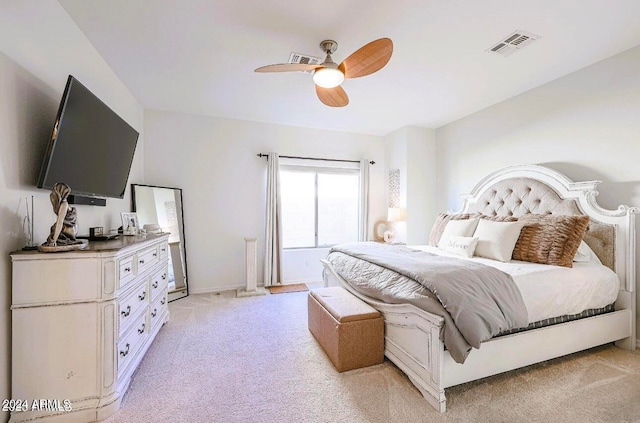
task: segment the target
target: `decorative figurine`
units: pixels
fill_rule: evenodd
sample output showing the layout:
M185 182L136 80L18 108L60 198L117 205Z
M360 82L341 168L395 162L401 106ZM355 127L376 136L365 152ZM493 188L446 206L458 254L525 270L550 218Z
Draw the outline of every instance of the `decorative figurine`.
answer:
M45 243L38 247L38 251L50 252L67 251L85 248L89 242L82 240L76 240L77 230L77 216L76 209L68 204L67 199L71 192L71 188L67 185L63 183L56 183L52 189L50 198L54 213L57 215L57 220L51 228L49 237Z

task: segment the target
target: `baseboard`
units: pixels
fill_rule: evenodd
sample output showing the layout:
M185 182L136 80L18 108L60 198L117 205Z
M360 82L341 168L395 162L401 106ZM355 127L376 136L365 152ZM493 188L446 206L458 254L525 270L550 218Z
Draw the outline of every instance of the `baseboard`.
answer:
M246 288L246 285L228 285L224 286L218 286L209 288L205 288L195 289L189 286L189 294L200 294L217 293L227 291L234 291L241 288ZM292 280L288 280L283 282L284 285L304 283L305 284L309 283L312 284L323 284L323 281L316 278L309 278L311 279ZM258 287L264 287L264 285L258 285Z
M208 288L192 289L194 288L189 287L189 294L199 294L218 293L226 291L235 291L241 288L246 288L246 285L231 285L227 286L220 286Z
M322 279L312 278L307 278L309 279L290 280L282 281L282 285L298 284L302 283L306 284L307 283L323 283Z

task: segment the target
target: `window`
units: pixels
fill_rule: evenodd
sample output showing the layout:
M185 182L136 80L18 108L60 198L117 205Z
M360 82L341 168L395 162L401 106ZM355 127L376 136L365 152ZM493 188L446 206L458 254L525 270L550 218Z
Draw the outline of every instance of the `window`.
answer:
M358 241L359 227L360 192L360 177L358 168L341 168L280 165L280 179L283 233L283 248L307 248L326 247L341 243Z

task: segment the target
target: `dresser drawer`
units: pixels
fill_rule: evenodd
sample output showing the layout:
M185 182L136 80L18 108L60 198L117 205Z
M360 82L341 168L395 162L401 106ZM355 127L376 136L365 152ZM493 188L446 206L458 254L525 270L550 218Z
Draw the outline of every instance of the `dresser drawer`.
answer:
M161 319L164 314L167 307L167 293L165 292L152 304L149 310L150 322L150 328L154 329Z
M159 244L158 249L159 247L159 253L160 261L164 261L168 256L168 246L167 242L162 242L164 243Z
M158 245L154 246L146 249L139 252L137 256L137 264L138 268L137 271L137 275L141 275L159 263L159 252Z
M134 269L134 254L126 257L122 258L118 261L119 265L119 287L121 288L125 286L135 278Z
M146 309L149 303L149 296L147 284L143 283L129 295L119 302L119 334L122 334L133 322L137 317L142 309Z
M152 275L150 281L151 302L154 302L160 294L166 291L166 289L168 278L167 268L164 267Z
M118 375L126 368L128 363L135 357L140 347L144 342L148 334L149 330L145 313L137 319L134 326L118 341L117 348L117 361Z

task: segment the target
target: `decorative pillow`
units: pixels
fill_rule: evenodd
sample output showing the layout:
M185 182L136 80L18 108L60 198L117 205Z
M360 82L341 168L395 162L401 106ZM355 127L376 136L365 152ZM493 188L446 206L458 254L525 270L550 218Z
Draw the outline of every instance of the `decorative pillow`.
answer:
M484 219L480 219L477 227L473 235L478 241L474 255L505 262L510 261L515 246L519 236L522 225L519 221L515 222L497 222Z
M438 244L438 248L444 249L447 244L450 237L455 236L469 237L473 235L477 225L478 225L479 219L468 219L466 220L452 220L448 222L443 232Z
M517 243L513 252L513 259L538 263L568 267L572 267L573 259L580 244L589 222L589 217L580 215L569 216L559 215L544 215L530 214L521 216L519 220L524 224Z
M439 213L432 227L429 240L429 245L436 246L438 245L443 232L448 222L452 220L464 220L469 219L471 215L467 213L463 214L455 214Z
M573 262L593 262L598 264L602 264L602 263L596 254L583 239L579 246L573 259Z
M460 256L469 258L473 256L478 242L478 238L470 237L454 236L449 237L446 245L444 245L444 251Z
M466 220L471 218L478 219L485 219L495 221L504 221L508 222L513 221L517 221L518 219L512 216L490 216L479 213L463 213L455 214L439 213L432 227L429 240L429 245L438 246L443 232L448 222L452 220Z

